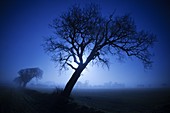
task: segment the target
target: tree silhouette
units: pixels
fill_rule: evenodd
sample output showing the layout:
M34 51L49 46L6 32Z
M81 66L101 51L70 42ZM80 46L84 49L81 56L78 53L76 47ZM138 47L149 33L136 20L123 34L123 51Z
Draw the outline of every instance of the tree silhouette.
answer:
M24 87L26 87L27 83L31 81L33 79L31 78L41 79L42 77L43 71L41 69L37 68L25 68L27 69L22 69L19 71L18 72L19 76L14 79L14 83L15 81L19 86Z
M153 44L156 38L156 36L151 33L143 31L138 31L135 24L133 20L129 15L119 16L114 16L114 13L107 18L102 16L100 8L95 4L91 4L84 8L77 5L73 5L69 10L62 14L59 18L55 19L53 24L51 26L54 28L55 32L54 31L55 36L52 36L45 39L45 43L43 45L45 51L51 55L53 61L58 63L61 70L69 67L75 70L69 81L67 83L63 92L64 96L68 97L70 94L76 82L80 76L82 72L90 62L99 63L104 64L109 67L109 53L113 56L117 56L120 58L124 58L121 56L132 56L136 57L141 60L145 68L150 67L152 63L151 58L152 54L149 51L149 49ZM76 63L77 67L74 66L72 62Z

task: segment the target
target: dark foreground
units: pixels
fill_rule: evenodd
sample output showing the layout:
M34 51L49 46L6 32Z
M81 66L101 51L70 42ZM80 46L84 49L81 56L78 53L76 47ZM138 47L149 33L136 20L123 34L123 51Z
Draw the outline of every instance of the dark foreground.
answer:
M73 97L66 103L62 103L61 100L62 100L60 96L59 95L60 91L58 91L51 93L44 93L33 90L27 89L17 89L4 87L0 87L0 113L170 113L170 90L168 89L134 89L130 89L102 90L91 90L93 89L87 90L74 90L71 97Z
M69 99L68 102L63 102L64 99L59 95L60 91L54 92L50 94L48 93L41 93L37 91L29 89L20 89L5 87L0 87L0 113L105 113L101 111L90 107L79 105L77 103L73 102L73 99Z
M73 93L74 95L73 96L77 103L81 103L82 104L91 106L96 108L101 109L110 113L170 113L170 89L166 88L160 88L154 89L148 88L146 89L143 88L139 89L115 89L111 90L107 89L101 90L82 90L74 91Z

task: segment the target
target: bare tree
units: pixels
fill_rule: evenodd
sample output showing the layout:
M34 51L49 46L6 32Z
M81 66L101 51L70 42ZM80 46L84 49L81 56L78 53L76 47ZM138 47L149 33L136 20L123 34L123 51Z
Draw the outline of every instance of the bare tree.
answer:
M133 20L129 15L119 16L114 16L114 13L107 18L102 16L100 9L96 4L91 4L84 8L82 8L76 4L66 12L62 14L59 18L55 19L53 24L51 25L55 31L55 36L48 37L43 45L46 52L51 55L53 61L58 63L61 70L69 67L75 70L69 81L67 83L63 92L64 96L68 97L70 94L76 82L80 76L82 72L90 62L105 64L107 66L109 66L109 54L122 58L122 56L133 56L138 58L144 64L145 68L150 67L152 63L151 58L152 54L149 51L149 49L153 44L156 38L156 36L151 33L143 31L137 31L136 26ZM72 62L76 63L79 66L75 67Z
M43 71L41 69L37 68L25 68L27 69L22 69L18 72L19 76L14 79L14 83L15 81L19 86L24 87L26 87L27 83L31 81L33 78L40 79L42 78Z

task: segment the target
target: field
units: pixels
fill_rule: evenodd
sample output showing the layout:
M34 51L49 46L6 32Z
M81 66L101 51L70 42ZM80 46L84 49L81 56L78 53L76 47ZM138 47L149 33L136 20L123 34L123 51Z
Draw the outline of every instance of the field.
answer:
M81 90L75 91L73 92L73 96L77 103L78 103L94 107L100 109L101 109L110 113L170 113L170 90L168 89L112 89L114 90L107 89L99 90L94 90L90 89L92 90Z
M170 90L168 89L113 89L88 89L74 90L72 93L71 97L68 102L62 103L64 102L60 102L63 100L61 96L59 96L60 90L58 90L52 93L45 93L42 90L41 92L33 90L27 89L20 89L5 87L0 87L0 113L170 113Z

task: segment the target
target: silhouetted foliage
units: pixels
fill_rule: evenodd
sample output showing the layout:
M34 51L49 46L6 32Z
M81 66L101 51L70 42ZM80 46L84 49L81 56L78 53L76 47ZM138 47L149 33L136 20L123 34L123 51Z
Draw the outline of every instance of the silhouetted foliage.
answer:
M40 79L42 78L43 71L41 69L37 68L25 68L27 69L22 69L19 71L18 72L19 76L14 79L14 82L18 84L18 85L22 87L26 87L27 83L33 79L33 78Z
M44 45L43 45L46 52L51 54L52 60L55 62L57 62L61 70L64 69L68 69L68 67L72 68L75 71L70 79L67 84L64 90L66 96L69 96L74 85L80 76L82 72L91 61L95 64L98 63L104 64L109 68L109 54L113 56L117 56L120 58L124 58L121 56L128 56L135 57L142 61L145 68L150 67L152 63L151 58L152 54L149 51L149 49L153 44L156 38L156 36L151 33L143 31L137 31L137 29L133 19L128 15L118 16L114 16L114 13L107 17L103 17L100 10L98 6L94 4L91 4L84 8L82 8L76 4L66 12L62 14L59 18L55 19L53 24L51 25L55 30L55 36L48 37L45 41ZM75 67L72 64L72 62L76 63L79 66Z

